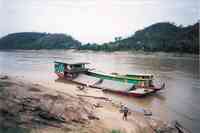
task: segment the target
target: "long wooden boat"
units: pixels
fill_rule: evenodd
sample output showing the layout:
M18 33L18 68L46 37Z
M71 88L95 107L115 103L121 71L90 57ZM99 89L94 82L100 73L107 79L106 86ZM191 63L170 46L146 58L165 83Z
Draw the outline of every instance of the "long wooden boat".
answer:
M156 87L153 83L154 77L153 79L153 75L125 75L113 74L115 75L111 74L100 73L98 72L88 71L87 74L98 78L103 79L113 80L126 83L130 83L135 84L135 86L139 88L152 89L155 91L157 91L161 90L165 88L165 84L163 83L160 87Z
M111 74L99 73L89 69L84 66L89 63L71 63L55 62L55 72L59 78L60 78L72 81L80 84L89 86L102 89L103 91L107 91L116 93L121 94L133 96L144 96L148 94L153 93L162 89L164 89L164 84L160 87L156 88L153 84L153 76L151 75L127 75Z
M91 85L91 87L98 88L99 88L106 92L110 92L123 95L130 96L140 97L145 96L151 93L153 93L156 91L152 89L141 88L137 87L132 83L121 82L113 80L104 79L103 81L101 78L101 82L97 82L96 84Z

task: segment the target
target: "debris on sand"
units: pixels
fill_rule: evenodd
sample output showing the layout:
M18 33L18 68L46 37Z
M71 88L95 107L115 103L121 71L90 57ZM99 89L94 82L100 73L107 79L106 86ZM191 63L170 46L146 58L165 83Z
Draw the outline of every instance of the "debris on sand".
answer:
M8 77L1 77L0 84L2 79L7 82L11 86L4 86L4 89L0 93L0 124L16 125L20 125L24 127L37 127L39 123L41 127L42 126L63 127L67 122L68 124L72 122L84 124L84 123L88 123L90 119L98 119L93 112L93 105L87 102L80 98L65 94L61 94L57 92L53 91L52 92L40 86L34 86L33 84L29 84L15 81L8 78Z
M79 95L79 94L76 96L83 97L87 97L97 99L108 101L111 101L109 98L105 97L94 96L88 95Z

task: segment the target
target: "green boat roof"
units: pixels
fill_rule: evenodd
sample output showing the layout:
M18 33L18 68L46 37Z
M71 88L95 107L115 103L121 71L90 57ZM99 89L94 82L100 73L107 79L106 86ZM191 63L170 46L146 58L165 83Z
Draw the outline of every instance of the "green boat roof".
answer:
M111 77L118 78L122 78L132 80L138 80L145 81L152 80L152 77L151 79L147 79L139 78L128 77L124 75L114 75L101 72L100 72L93 70L94 71L90 71L93 73L106 76Z
M134 77L136 78L130 77L129 77L122 75L117 75L116 77L127 79L134 80L138 80L145 81L152 80L152 78L145 79L141 78L138 78Z

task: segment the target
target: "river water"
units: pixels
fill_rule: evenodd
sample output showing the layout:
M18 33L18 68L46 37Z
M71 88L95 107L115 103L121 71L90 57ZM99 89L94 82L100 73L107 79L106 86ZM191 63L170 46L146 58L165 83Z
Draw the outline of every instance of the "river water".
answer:
M183 125L194 133L198 133L200 130L200 93L199 70L199 60L198 56L191 55L187 55L160 53L144 53L122 52L115 52L111 53L105 52L80 51L72 50L30 50L24 51L21 50L17 51L0 51L0 73L7 74L14 76L18 76L33 81L47 82L51 82L55 84L60 84L57 82L55 82L56 76L53 72L54 72L53 63L54 61L77 62L87 62L92 63L88 66L107 73L117 72L123 74L146 73L150 73L154 75L156 79L156 84L160 84L164 81L166 85L166 89L156 94L142 98L135 98L122 96L111 94L107 94L108 96L113 98L113 99L121 101L129 106L133 107L144 108L152 110L154 115L166 120L170 121L177 120Z

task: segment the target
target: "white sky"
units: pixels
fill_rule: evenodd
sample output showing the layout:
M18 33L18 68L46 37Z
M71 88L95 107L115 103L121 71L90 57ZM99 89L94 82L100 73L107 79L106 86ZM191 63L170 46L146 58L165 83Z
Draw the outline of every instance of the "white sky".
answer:
M135 33L135 31L143 28L155 23L160 22L167 21L185 25L193 24L197 21L199 16L198 11L199 5L198 0L0 0L0 36L3 36L9 33L18 32L31 31L40 32L61 33L65 33L71 35L75 38L83 42L96 42L100 43L104 42L111 41L117 36L125 37Z

